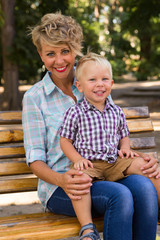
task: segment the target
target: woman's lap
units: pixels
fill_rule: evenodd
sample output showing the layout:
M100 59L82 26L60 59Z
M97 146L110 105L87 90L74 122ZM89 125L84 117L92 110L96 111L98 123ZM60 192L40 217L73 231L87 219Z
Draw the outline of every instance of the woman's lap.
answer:
M93 183L91 188L92 202L92 215L97 216L104 215L104 232L103 230L105 240L119 239L130 240L132 239L132 219L133 221L133 239L140 240L144 239L153 240L155 239L158 210L158 203L156 191L153 185L150 180L142 176L136 175L132 175L128 177L117 182L100 181ZM64 191L59 187L52 196L48 202L48 206L49 210L56 213L68 215L75 216L75 213L71 201ZM148 228L146 231L146 226Z

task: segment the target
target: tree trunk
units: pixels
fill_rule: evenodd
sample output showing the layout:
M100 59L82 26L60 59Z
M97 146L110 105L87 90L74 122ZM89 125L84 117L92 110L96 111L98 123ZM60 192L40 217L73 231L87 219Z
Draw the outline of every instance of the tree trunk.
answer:
M14 8L16 0L11 0L13 1L7 0L1 0L2 10L4 17L4 23L2 29L2 46L3 66L3 71L4 87L4 91L2 105L1 105L3 110L20 110L20 94L18 89L19 77L19 73L17 64L14 63L9 60L8 54L8 50L12 47L15 35L14 11Z
M151 37L149 33L147 34L143 34L139 35L141 50L140 54L140 58L141 62L139 66L137 78L138 81L146 81L148 76L150 76L151 62L150 64L151 50Z

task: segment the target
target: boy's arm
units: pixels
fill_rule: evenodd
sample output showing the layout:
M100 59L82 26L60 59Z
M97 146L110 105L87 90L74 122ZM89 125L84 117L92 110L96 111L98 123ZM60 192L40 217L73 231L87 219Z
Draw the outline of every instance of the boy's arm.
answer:
M119 141L119 145L120 149L118 152L118 153L121 158L126 157L126 158L130 157L132 158L136 156L140 156L136 153L137 152L131 151L130 146L130 141L128 136L127 136L123 138Z
M60 145L62 150L68 159L74 163L74 167L79 170L83 170L84 168L84 166L87 170L89 165L89 167L93 167L92 163L88 160L84 158L77 152L72 143L74 142L70 139L64 138L65 137L60 137Z

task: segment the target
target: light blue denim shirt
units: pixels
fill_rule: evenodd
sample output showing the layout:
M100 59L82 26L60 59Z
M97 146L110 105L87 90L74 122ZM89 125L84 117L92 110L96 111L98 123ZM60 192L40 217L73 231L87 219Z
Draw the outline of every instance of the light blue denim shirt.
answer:
M55 85L50 77L49 71L47 72L43 79L26 92L23 99L23 103L22 120L24 135L24 144L26 155L26 160L28 165L36 160L40 160L44 162L52 169L57 172L62 173L67 171L71 163L66 157L63 153L60 147L60 139L59 130L63 121L63 116L67 109L75 104L74 100L70 96L66 95ZM40 179L39 178L38 185L38 195L43 206L46 208L47 202L55 190L56 190L57 186L47 183ZM78 102L82 100L83 96L78 90L73 82L72 90Z

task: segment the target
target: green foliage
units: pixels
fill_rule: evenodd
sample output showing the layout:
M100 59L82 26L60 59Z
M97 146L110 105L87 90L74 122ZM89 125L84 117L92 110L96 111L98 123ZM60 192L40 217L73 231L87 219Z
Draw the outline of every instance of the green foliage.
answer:
M75 1L71 0L70 2L70 6L68 9L67 14L73 16L80 25L82 26L84 35L83 50L84 53L88 52L87 51L87 49L89 49L97 53L99 53L101 49L99 41L99 34L101 25L100 24L96 18L94 14L94 1L84 0L86 1L80 0L82 1L77 1L77 5L75 7Z
M64 14L73 16L82 27L84 34L83 51L85 54L88 48L97 53L103 53L111 62L115 78L127 72L133 72L139 80L144 80L150 77L155 76L160 77L159 68L160 70L160 36L159 32L160 26L160 0L131 0L104 0L100 1L92 0L26 0L17 0L14 13L15 17L16 33L16 37L12 49L9 49L9 56L12 61L17 63L19 67L20 77L21 80L36 81L40 78L39 74L42 64L41 60L35 47L33 46L31 38L28 34L28 26L32 26L36 24L44 14L59 10ZM0 7L0 28L3 23L3 14ZM0 77L2 74L2 61L0 61ZM1 51L0 52L0 59L1 57Z
M41 60L34 45L32 43L31 36L29 36L28 27L33 26L38 22L39 22L41 17L46 13L53 12L60 10L65 13L65 10L68 6L68 1L64 0L44 0L46 1L38 0L24 0L26 1L17 0L16 3L14 15L15 15L15 19L16 35L13 46L9 51L9 57L11 61L17 63L19 67L19 71L20 79L23 80L32 81L33 79L37 80L39 69L41 68L42 64Z
M159 42L160 12L160 0L138 0L140 1L132 0L134 1L126 0L120 0L124 11L121 19L122 21L121 28L122 26L122 31L127 31L132 35L130 36L135 36L139 39L140 43L140 48L137 54L139 54L140 58L138 69L136 73L138 80L146 80L148 76L157 75L157 63L160 67L160 62L156 62L159 57L159 48L157 43ZM132 42L132 37L131 39Z

